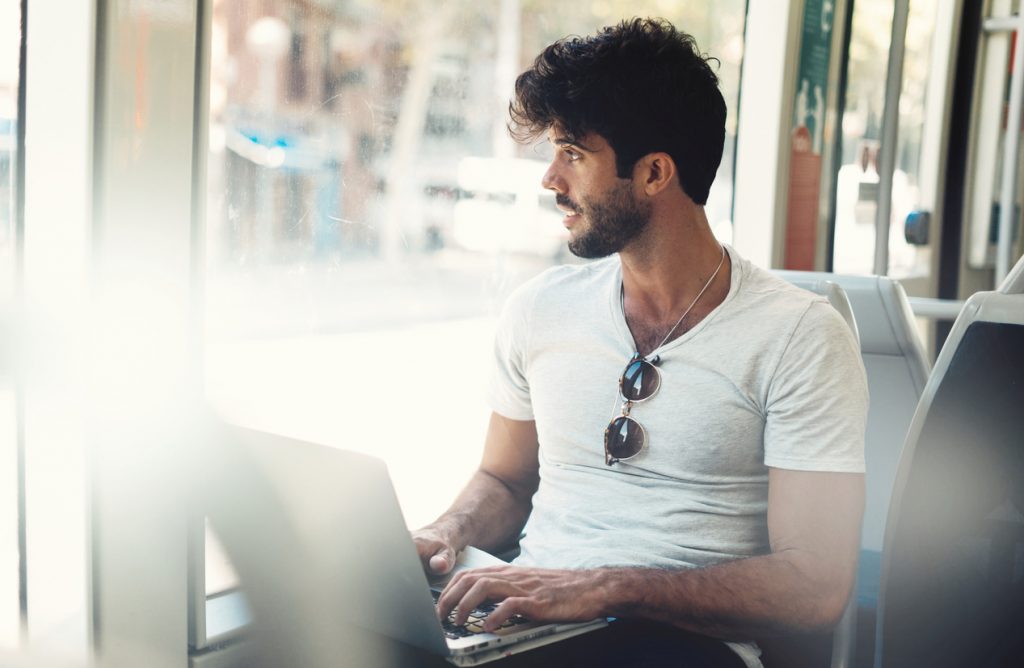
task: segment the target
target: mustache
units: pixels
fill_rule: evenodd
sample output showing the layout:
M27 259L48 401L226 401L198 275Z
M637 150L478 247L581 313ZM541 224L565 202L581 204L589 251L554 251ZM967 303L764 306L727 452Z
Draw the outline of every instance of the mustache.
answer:
M571 200L566 196L562 194L556 194L555 200L558 205L564 208L570 209L577 213L581 212L581 209L578 204L577 204Z

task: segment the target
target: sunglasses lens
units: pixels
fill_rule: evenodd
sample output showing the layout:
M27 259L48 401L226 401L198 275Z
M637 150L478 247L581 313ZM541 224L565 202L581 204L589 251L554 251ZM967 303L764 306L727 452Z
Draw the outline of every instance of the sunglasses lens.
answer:
M646 440L646 435L642 426L630 417L620 416L611 421L605 433L605 447L608 454L615 459L627 459L636 455L642 450Z
M660 388L660 374L655 366L644 359L635 359L628 364L620 380L620 390L624 399L631 401L642 401L651 397Z

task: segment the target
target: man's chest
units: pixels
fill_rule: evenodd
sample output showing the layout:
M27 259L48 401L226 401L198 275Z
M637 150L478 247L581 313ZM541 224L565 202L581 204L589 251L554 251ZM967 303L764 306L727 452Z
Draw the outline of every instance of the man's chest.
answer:
M762 467L764 415L758 389L744 384L747 373L736 365L736 360L720 366L690 355L669 351L660 362L661 387L654 396L631 407L630 414L647 434L647 447L628 464L662 476L688 479L719 475L724 471L756 472ZM593 344L555 347L536 352L528 370L531 399L544 459L556 465L583 466L604 465L604 433L610 421L623 411L618 381L630 357L621 345L605 348Z

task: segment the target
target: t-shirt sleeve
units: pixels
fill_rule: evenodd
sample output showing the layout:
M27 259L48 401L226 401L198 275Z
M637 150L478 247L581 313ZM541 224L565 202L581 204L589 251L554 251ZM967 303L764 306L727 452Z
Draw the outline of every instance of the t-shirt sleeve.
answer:
M499 318L493 348L493 359L488 390L488 401L493 411L505 417L515 420L534 420L527 373L527 357L530 329L530 317L536 292L535 285L528 283L511 294L506 301Z
M858 344L846 322L826 301L816 301L809 306L797 325L773 375L769 390L764 438L764 464L771 467L809 471L864 472L864 443L868 402L867 380Z

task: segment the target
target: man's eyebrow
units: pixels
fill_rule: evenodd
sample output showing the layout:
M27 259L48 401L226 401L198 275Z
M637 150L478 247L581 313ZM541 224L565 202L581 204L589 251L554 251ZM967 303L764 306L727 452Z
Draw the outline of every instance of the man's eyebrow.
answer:
M570 147L579 149L586 152L593 153L594 150L582 144L578 141L563 137L557 137L551 142L555 145L562 147Z

